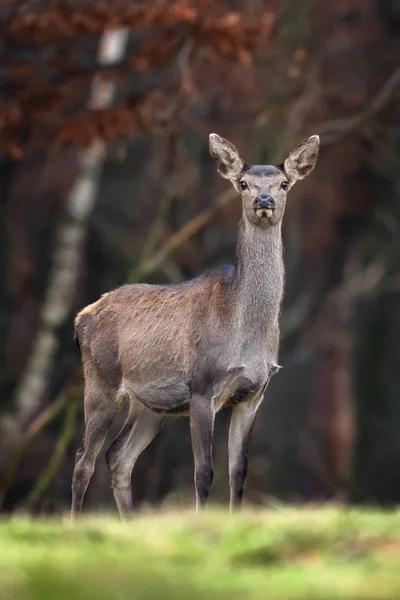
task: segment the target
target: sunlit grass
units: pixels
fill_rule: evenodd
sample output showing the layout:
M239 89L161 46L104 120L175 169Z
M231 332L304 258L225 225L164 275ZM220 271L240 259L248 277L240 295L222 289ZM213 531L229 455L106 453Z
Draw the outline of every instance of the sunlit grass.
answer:
M400 513L365 512L348 509L311 509L304 510L245 512L230 516L219 510L210 510L198 517L190 512L145 515L124 523L110 517L87 517L72 525L66 520L33 520L17 518L0 522L0 597L6 599L103 600L111 598L116 600L162 598L215 599L322 600L351 598L363 600L400 598Z

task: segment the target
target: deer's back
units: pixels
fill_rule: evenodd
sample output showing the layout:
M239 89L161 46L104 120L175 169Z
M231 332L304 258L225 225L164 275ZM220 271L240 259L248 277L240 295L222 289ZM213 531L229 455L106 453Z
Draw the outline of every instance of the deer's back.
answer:
M229 318L227 301L231 270L224 268L179 285L156 286L144 284L125 285L101 297L98 301L82 310L76 318L76 335L82 354L84 367L88 360L104 379L117 385L122 384L126 391L147 402L149 395L159 396L160 403L166 395L175 396L175 404L179 405L189 400L191 381L200 376L199 369L203 371L209 368L205 361L215 366L215 361L221 356L220 339L227 336L221 330ZM199 361L199 356L206 353L208 358ZM154 398L152 409L159 400Z

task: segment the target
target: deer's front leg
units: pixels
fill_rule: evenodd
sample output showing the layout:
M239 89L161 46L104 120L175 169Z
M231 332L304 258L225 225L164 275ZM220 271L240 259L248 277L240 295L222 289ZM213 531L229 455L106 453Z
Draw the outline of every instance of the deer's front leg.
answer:
M229 433L229 468L230 490L230 509L240 508L242 501L245 485L247 473L248 453L248 446L250 437L258 407L261 402L255 401L244 402L235 406L232 411Z
M191 400L190 419L191 436L195 470L194 477L196 496L196 508L197 510L206 503L210 492L213 478L212 443L214 424L214 411L211 404L211 401L202 396L193 396Z

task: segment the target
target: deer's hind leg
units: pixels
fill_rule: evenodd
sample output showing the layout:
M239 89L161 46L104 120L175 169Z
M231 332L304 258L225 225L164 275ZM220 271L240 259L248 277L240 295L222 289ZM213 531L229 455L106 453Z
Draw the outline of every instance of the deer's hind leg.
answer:
M84 496L94 471L96 459L101 449L118 407L116 389L106 384L96 374L92 374L85 378L85 429L82 442L77 452L72 482L72 495L71 518L81 513Z
M106 454L106 458L115 500L121 516L133 510L131 482L131 474L136 460L153 439L162 427L165 417L148 409L136 399L132 399L128 416L121 430Z

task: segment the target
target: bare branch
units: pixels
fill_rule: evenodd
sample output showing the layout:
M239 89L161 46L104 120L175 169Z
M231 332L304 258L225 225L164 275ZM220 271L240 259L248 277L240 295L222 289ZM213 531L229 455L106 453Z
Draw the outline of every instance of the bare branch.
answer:
M13 451L1 475L0 482L0 508L3 507L5 498L13 482L21 461L35 437L61 412L65 405L67 400L67 395L65 392L55 401L49 406L44 409L31 423L24 433L23 437Z
M180 229L169 237L167 242L150 258L136 266L131 272L128 277L128 281L138 281L142 280L159 269L162 264L180 247L189 239L198 232L208 223L233 200L236 194L233 190L228 190L218 196L212 207L202 211L188 222Z
M321 145L326 146L336 142L355 130L359 128L376 115L390 102L396 89L400 87L400 67L397 67L395 70L364 110L354 115L327 122L320 127L318 132L321 137Z
M63 429L61 435L57 441L54 452L51 457L47 466L26 499L23 503L23 507L29 510L33 510L51 484L55 477L61 464L62 459L74 433L74 428L76 420L78 408L78 402L74 400L67 405Z

